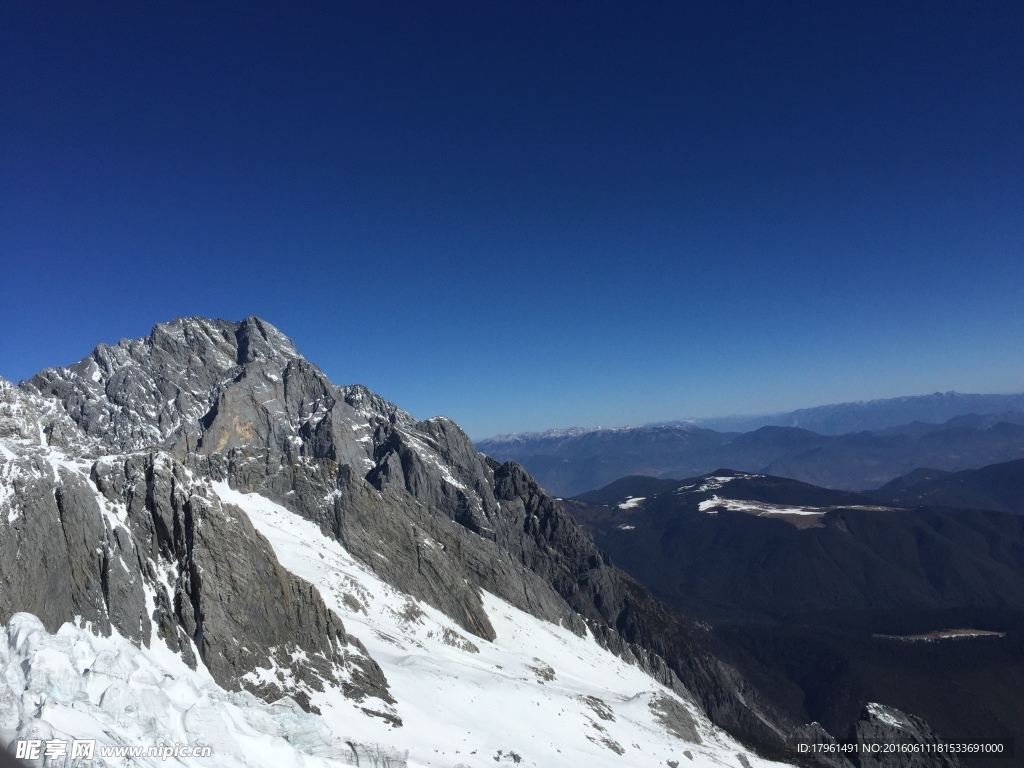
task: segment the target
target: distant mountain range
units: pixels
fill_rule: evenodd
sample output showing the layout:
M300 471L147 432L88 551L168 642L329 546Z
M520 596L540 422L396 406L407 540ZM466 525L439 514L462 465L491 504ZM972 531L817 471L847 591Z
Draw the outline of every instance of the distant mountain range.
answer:
M615 561L672 608L707 620L722 654L765 690L774 692L774 703L798 719L820 721L831 733L844 732L858 715L860 700L883 700L920 715L948 738L1024 737L1024 514L949 507L979 504L1024 507L1024 460L972 471L956 473L917 472L869 495L831 490L780 477L723 470L685 480L628 477L561 503Z
M738 416L657 422L647 426L678 426L687 424L727 432L747 432L766 426L796 427L826 435L838 435L852 432L880 430L917 421L938 424L964 414L982 414L1024 410L1024 394L968 394L951 391L918 396L909 396L834 404L796 410L791 412L758 416Z
M852 490L873 489L923 466L955 472L1024 457L1024 410L1004 410L1022 396L950 395L924 397L950 408L957 403L965 407L986 403L1001 410L990 413L960 413L940 424L916 421L838 435L824 434L793 426L763 426L751 432L721 432L689 424L685 425L586 430L555 430L551 432L501 436L476 443L478 449L499 460L513 460L523 465L551 494L573 496L631 474L679 478L702 474L719 467L783 476L825 487ZM881 401L881 410L894 414L892 401ZM842 411L857 404L827 407ZM922 398L902 398L898 401L918 401ZM924 403L915 410L926 410Z

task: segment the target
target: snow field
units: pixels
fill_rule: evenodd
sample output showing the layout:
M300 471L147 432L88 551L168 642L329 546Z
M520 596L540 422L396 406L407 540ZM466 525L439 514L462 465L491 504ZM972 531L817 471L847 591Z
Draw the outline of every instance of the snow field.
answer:
M159 640L154 640L152 650L138 648L116 631L108 638L96 636L89 625L64 624L55 634L49 634L37 618L24 612L13 615L0 639L0 740L7 746L17 739L95 739L98 746L176 744L213 747L212 758L134 758L131 766L189 766L197 768L333 768L354 763L345 759L351 752L341 740L334 737L317 716L306 713L289 700L269 705L246 692L230 693L218 687L203 668L193 672ZM93 766L123 765L122 761L105 761L97 751Z
M221 499L245 510L256 529L267 538L283 566L317 586L327 605L343 619L347 632L359 638L384 671L404 725L398 729L365 713L334 689L311 697L332 730L409 751L409 765L435 768L478 767L502 764L631 768L665 766L668 759L695 766L742 766L738 754L743 752L752 767L773 765L743 751L730 737L712 726L697 709L636 668L601 648L591 636L579 637L567 629L540 620L485 592L481 597L498 637L493 643L468 634L440 612L391 588L353 558L338 542L323 536L317 526L260 495L238 493L222 482L213 485ZM672 697L691 713L703 743L685 743L666 730L649 705L662 695Z

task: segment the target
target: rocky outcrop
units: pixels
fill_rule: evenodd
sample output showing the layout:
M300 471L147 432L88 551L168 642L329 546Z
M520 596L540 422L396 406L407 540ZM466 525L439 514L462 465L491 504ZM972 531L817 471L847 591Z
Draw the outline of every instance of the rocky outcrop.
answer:
M269 701L287 693L307 708L309 693L332 683L356 700L375 698L374 708L387 710L392 701L383 674L356 639L348 636L339 618L327 609L316 590L281 567L268 544L252 527L246 516L221 503L205 481L193 479L189 470L165 453L141 453L95 461L69 459L63 454L35 447L6 452L0 459L7 494L0 502L0 623L19 610L36 614L51 633L75 616L109 636L112 627L138 644L150 646L155 634L194 668L200 659L220 685L233 690L254 676L263 682L245 684ZM288 670L289 682L270 680L256 673L266 669ZM305 659L300 665L292 661L297 652Z
M855 763L859 768L964 768L964 763L953 755L925 753L914 749L915 747L938 744L942 741L922 719L885 705L869 702L862 711L851 740L856 742L858 748ZM899 749L888 753L886 749Z

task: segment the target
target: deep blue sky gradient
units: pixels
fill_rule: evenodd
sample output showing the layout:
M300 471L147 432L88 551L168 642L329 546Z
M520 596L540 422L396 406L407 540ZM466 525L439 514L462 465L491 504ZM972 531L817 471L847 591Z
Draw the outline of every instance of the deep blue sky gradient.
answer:
M477 438L504 431L775 411L832 402L948 390L1009 393L1024 385L1024 3L622 2L474 2L306 3L10 2L0 9L0 373L13 380L84 357L97 342L145 335L154 322L195 314L238 319L254 313L274 323L338 383L363 383L417 415L449 414Z

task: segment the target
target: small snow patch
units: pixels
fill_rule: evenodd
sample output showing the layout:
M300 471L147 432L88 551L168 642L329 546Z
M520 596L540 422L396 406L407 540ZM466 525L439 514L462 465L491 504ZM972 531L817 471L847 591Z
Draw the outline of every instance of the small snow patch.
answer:
M899 729L903 729L904 723L891 713L891 711L883 705L871 702L867 704L867 709L871 716L885 724Z
M625 510L633 509L642 504L646 499L646 497L633 497L629 496L627 500L619 504L617 508Z

